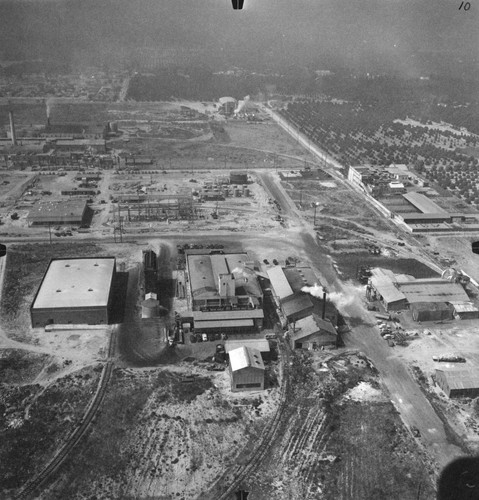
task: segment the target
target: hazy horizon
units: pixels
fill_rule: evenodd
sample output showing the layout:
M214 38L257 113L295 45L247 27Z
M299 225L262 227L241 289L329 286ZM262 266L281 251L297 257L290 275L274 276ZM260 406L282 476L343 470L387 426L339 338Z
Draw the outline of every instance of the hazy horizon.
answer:
M406 0L360 0L354 3L347 0L245 0L244 11L233 11L230 0L132 0L107 0L101 3L90 0L0 0L0 59L11 60L43 58L76 64L104 63L110 60L135 58L135 51L148 49L162 51L170 49L192 53L198 63L217 67L235 64L252 68L300 66L339 67L368 71L394 71L411 77L431 72L446 73L477 71L479 42L478 17L473 6L468 12L458 10L459 2L428 0L421 2Z

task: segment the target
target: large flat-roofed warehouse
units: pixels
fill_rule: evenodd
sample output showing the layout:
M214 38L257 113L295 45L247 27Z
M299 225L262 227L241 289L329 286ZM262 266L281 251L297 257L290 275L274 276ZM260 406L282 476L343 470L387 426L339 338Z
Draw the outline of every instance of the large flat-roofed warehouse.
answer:
M29 213L27 219L29 225L43 225L56 224L81 225L84 223L87 216L87 202L84 200L71 200L67 201L60 201L42 202L32 208Z
M31 306L31 319L33 328L49 324L108 324L110 319L110 313L112 302L112 292L116 269L116 262L114 257L95 257L91 258L52 259L49 265Z
M244 332L261 329L263 321L263 295L254 270L254 264L245 253L229 253L217 254L187 252L186 258L190 289L190 299L195 330L203 332Z

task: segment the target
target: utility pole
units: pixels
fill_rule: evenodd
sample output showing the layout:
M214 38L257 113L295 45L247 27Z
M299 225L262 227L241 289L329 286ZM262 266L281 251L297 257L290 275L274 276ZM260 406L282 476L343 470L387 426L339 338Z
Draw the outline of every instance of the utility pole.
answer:
M315 202L314 207L314 212L313 227L317 226L316 225L316 212L318 205L319 207L319 202Z
M51 222L48 223L49 233L49 239L50 245L52 245L52 241L51 228Z

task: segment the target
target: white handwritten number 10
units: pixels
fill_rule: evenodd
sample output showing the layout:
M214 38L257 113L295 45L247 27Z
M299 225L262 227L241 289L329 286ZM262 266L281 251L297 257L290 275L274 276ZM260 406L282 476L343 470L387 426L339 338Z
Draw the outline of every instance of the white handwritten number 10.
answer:
M470 2L466 2L462 1L459 7L459 11L460 10L468 11L470 8L471 7Z

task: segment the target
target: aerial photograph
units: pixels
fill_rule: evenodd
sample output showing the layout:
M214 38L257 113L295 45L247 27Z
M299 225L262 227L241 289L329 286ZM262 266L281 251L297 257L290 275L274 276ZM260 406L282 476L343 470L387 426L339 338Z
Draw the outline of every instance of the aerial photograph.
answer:
M0 0L0 500L479 500L479 2L473 0Z

